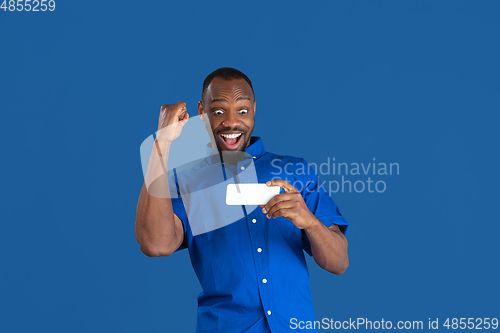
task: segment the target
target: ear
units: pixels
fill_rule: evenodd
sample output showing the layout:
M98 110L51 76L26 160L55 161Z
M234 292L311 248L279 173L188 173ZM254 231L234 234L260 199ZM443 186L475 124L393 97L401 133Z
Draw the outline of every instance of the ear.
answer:
M254 115L255 117L256 109L256 100L254 100Z
M202 101L199 101L197 106L198 108L199 115L201 120L205 121L205 112Z

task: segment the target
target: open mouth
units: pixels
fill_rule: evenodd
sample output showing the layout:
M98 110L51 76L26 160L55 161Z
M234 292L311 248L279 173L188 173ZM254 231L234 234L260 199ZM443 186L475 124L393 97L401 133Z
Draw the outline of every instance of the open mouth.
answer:
M228 150L234 149L237 148L240 143L242 137L242 133L240 132L235 132L231 133L220 133L219 135L221 139L221 140Z

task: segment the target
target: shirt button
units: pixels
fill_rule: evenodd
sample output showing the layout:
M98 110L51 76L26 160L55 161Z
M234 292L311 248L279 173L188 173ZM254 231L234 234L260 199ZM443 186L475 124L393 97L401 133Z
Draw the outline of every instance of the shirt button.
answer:
M245 170L245 167L243 166L240 167L241 170Z
M252 222L255 223L258 221L256 219L252 219Z
M268 315L271 315L271 311L269 309L267 312Z
M257 250L259 253L263 251L261 250L263 249L259 248Z
M267 279L263 279L262 281L264 284L267 283Z

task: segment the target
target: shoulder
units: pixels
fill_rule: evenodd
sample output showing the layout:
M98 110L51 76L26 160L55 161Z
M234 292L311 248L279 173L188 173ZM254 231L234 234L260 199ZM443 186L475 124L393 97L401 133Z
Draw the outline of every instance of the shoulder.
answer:
M186 183L197 181L201 177L202 179L207 177L207 174L213 173L216 171L220 171L220 167L215 169L214 165L209 162L208 158L203 158L176 167L172 170L175 174L178 180L182 179L181 182Z

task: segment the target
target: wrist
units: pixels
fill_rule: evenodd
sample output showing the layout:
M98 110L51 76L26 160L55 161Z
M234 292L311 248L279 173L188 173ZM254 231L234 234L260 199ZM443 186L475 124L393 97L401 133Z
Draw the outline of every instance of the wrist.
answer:
M304 228L304 231L308 232L308 233L317 231L318 230L319 230L324 226L322 222L318 219L311 213L312 217L309 219L307 219L311 222Z
M154 144L153 151L156 151L159 156L168 156L168 153L173 140L169 140L165 138L157 137L155 138Z

